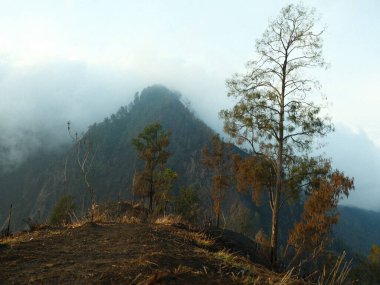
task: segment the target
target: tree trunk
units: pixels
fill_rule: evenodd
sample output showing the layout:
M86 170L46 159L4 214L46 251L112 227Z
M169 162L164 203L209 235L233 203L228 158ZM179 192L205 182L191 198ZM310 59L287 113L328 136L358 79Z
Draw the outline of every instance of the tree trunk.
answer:
M276 171L276 184L275 191L273 199L272 214L272 220L271 243L270 253L272 268L277 261L278 232L278 228L279 212L280 208L282 187L283 171L283 159L284 137L284 124L285 114L284 110L285 106L285 84L286 72L287 58L286 56L283 69L282 92L280 105L279 122L278 148L277 152Z
M216 228L219 228L220 220L220 201L218 201L217 204L217 215Z
M150 184L149 199L149 210L151 214L153 211L153 195L154 191L153 184L153 174L151 175Z
M279 208L279 200L275 197L274 209L273 207L272 214L272 225L271 234L270 253L271 263L273 267L277 261L277 256L278 236L278 228ZM280 193L276 193L276 197L278 197L279 197Z
M283 159L283 128L280 124L280 138L278 150L278 154L276 166L276 182L275 191L273 199L272 214L272 222L270 251L271 263L273 267L277 260L278 233L278 226L279 214L281 199L282 185L283 173L282 169ZM280 119L282 119L284 115L280 115Z

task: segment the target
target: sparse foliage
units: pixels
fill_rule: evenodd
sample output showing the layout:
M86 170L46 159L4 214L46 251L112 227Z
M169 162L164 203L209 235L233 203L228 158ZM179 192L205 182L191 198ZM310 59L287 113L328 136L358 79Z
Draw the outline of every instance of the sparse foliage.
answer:
M216 227L219 228L220 224L220 220L222 205L227 190L230 185L231 181L231 145L225 143L220 139L219 135L215 135L212 139L211 148L205 147L203 150L203 158L202 162L212 173L212 177L211 196L213 203L213 211L215 215L216 219Z
M297 190L286 187L294 177L293 171L298 168L299 158L310 150L316 137L323 136L333 129L328 119L321 116L321 107L307 97L315 87L319 84L305 73L311 67L323 67L325 63L322 56L322 37L323 30L316 27L317 22L314 9L309 9L301 4L295 5L291 4L282 9L279 16L271 22L261 38L256 41L257 60L250 61L247 65L247 73L241 75L237 74L227 82L229 90L228 95L239 100L232 110L221 110L220 115L225 122L225 130L239 145L250 146L252 156L261 157L260 163L268 164L268 170L273 177L261 187L268 192L269 202L272 212L271 247L271 259L273 264L277 259L278 235L278 223L281 205L288 195L289 191Z
M353 180L347 177L342 173L338 171L331 171L331 167L329 164L323 166L324 169L330 169L328 173L321 177L315 177L311 182L311 189L310 194L304 204L304 211L301 218L301 221L295 224L293 229L289 235L288 245L294 249L294 254L289 266L299 266L300 268L304 265L316 264L317 260L324 252L331 238L332 226L338 223L339 217L337 210L338 203L343 196L348 197L349 193L354 187Z
M90 138L88 133L85 135L80 136L76 131L73 135L71 128L71 123L70 120L67 124L67 128L68 132L74 143L75 147L76 157L76 161L80 171L83 181L90 196L91 210L96 203L95 198L95 190L89 178L90 173L93 167L94 160L97 152L97 148L93 141ZM65 168L65 177L64 184L67 184L66 172ZM91 213L91 220L93 219L93 215ZM66 163L64 167L66 168Z

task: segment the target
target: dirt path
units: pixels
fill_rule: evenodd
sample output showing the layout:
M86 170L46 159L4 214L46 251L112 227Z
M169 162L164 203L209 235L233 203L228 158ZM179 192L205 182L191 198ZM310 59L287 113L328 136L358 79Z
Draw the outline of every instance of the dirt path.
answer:
M233 268L228 260L228 255L224 258L222 254L218 256L204 249L207 245L207 241L188 231L170 226L141 224L103 224L101 225L87 225L77 228L54 230L43 230L37 233L27 234L8 242L0 247L0 284L7 284L241 284L243 279L238 277L240 272L242 276L241 268Z

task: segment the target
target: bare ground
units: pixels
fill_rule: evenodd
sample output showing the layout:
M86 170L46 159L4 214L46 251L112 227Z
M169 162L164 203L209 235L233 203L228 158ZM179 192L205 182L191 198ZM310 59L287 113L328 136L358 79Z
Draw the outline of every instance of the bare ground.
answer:
M87 224L81 227L55 229L49 228L30 233L24 233L9 239L0 240L0 284L7 284L303 284L294 281L290 281L289 277L273 273L261 266L256 265L238 254L233 254L227 249L221 250L224 245L202 233L167 225L143 224Z

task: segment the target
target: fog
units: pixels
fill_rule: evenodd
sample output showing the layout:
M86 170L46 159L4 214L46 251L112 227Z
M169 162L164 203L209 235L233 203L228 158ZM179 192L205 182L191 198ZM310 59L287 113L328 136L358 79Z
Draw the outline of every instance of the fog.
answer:
M144 77L119 69L107 69L89 65L78 61L61 61L27 68L19 69L10 65L1 65L0 90L1 97L0 114L0 162L3 169L9 169L23 162L34 151L40 147L53 148L65 143L70 143L70 138L67 133L66 122L70 120L74 129L84 132L90 124L101 121L106 117L117 111L119 107L130 103L135 93L147 86L159 82L150 82ZM342 124L336 124L336 132L327 137L325 151L327 157L331 157L333 161L333 166L343 171L347 175L355 178L356 190L342 203L374 210L380 210L380 150L368 137L363 131L355 131ZM220 109L231 107L231 101L227 100L223 84L205 86L201 84L203 79L207 74L200 72L199 77L195 76L192 82L196 82L200 84L192 87L184 80L176 80L164 76L160 79L171 88L181 92L184 98L190 102L192 110L217 132L222 132L222 122L218 119L217 114ZM181 74L186 70L179 70Z
M66 128L66 122L70 120L78 131L84 131L87 126L111 114L116 108L129 102L131 93L127 79L118 79L118 75L110 71L89 68L86 64L79 62L62 62L48 64L20 69L11 65L2 65L0 81L0 129L1 133L0 142L1 149L0 156L2 167L6 169L14 166L21 162L34 150L43 145L44 148L53 148L63 143L70 141Z
M327 139L328 145L325 147L326 155L332 158L333 163L333 167L343 171L347 176L354 177L355 190L350 194L349 199L343 200L343 204L360 207L373 210L380 211L380 148L361 130L353 130L341 124L337 124L335 133L329 135Z
M162 84L181 93L191 103L191 107L197 115L218 132L222 132L222 123L218 118L218 110L231 107L233 102L226 97L225 80L236 72L242 72L247 61L254 58L254 43L266 28L269 18L273 18L288 1L283 0L269 1L182 1L172 0L164 1L95 1L91 0L75 1L20 0L16 1L3 1L0 11L0 163L2 169L11 169L23 161L39 147L52 148L71 141L66 129L66 122L71 120L74 130L85 131L89 125L102 120L130 102L137 91L154 84ZM329 113L335 122L337 131L326 138L326 155L332 157L334 166L355 178L356 190L345 203L366 208L380 210L380 174L379 156L380 134L377 120L380 101L377 85L380 79L378 50L380 41L379 5L378 1L366 0L361 2L304 0L305 4L315 6L321 14L322 24L329 26L323 35L325 58L332 65L329 70L319 71L315 74L322 84L322 91L330 101Z
M100 121L114 113L122 106L127 105L131 102L135 93L150 85L157 84L163 84L182 93L184 98L190 103L190 108L209 123L213 128L221 130L222 123L217 118L218 111L227 106L229 101L225 99L220 102L214 102L215 98L224 96L224 81L206 85L202 83L207 76L206 72L199 72L190 82L186 76L180 76L189 73L185 68L179 69L175 77L174 71L164 73L160 76L154 76L156 81L149 81L149 72L137 69L135 73L117 68L112 69L79 61L65 61L61 60L40 65L34 65L21 68L11 62L0 64L1 73L0 78L0 162L2 170L8 170L25 160L31 152L40 147L49 148L54 148L64 143L70 143L71 140L67 132L66 123L70 121L74 129L79 132L85 131L89 125Z

